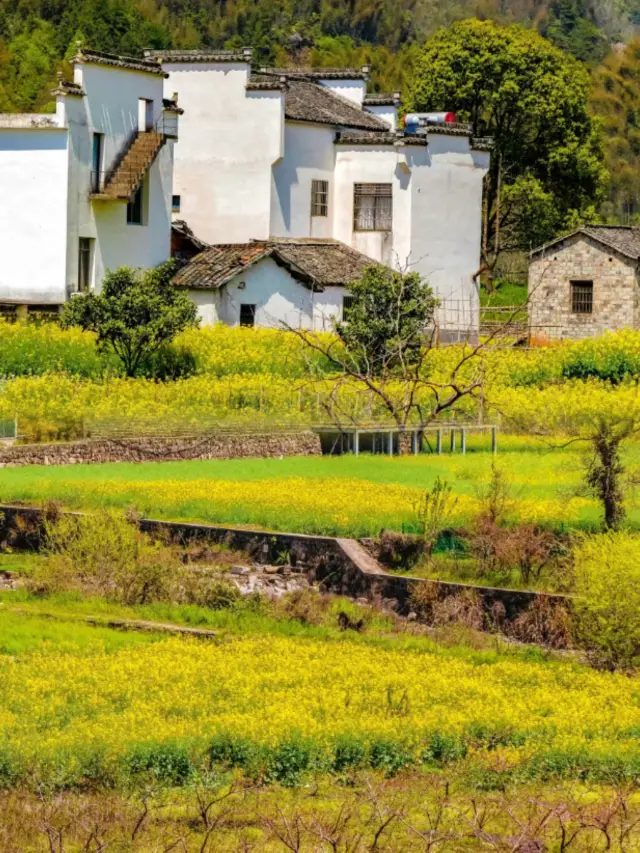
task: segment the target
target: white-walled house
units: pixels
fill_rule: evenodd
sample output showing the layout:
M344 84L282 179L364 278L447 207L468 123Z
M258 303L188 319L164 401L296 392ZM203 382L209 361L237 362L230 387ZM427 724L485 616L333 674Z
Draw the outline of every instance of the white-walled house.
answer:
M175 163L174 214L187 222L199 238L211 244L235 244L291 238L336 240L383 264L417 270L429 281L442 302L439 322L444 334L476 334L478 327L479 292L474 277L480 266L482 203L482 182L489 165L489 144L474 138L470 127L450 124L423 127L417 134L397 130L398 95L366 95L368 69L263 69L253 72L251 49L236 51L147 51L147 59L157 61L167 73L166 92L178 91L185 111ZM199 301L204 316L211 315L215 294L206 308L202 292Z
M0 115L0 183L9 202L0 212L0 230L5 248L0 259L0 301L5 305L57 308L76 292L99 290L105 271L122 265L149 268L170 258L173 151L180 110L175 102L163 98L164 73L154 62L83 50L74 58L74 82L60 80L55 91L56 109L54 114Z
M361 275L375 261L338 241L327 239L299 238L281 238L267 241L212 246L198 254L174 277L175 286L186 291L199 308L201 319L207 325L222 322L232 326L286 327L322 330L331 330L334 320L343 320L346 287Z

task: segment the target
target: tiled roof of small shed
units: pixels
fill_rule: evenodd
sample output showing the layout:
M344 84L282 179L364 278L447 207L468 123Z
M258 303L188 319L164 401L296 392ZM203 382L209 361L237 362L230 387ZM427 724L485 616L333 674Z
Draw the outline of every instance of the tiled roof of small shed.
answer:
M378 262L338 241L306 239L283 239L239 244L228 244L213 246L199 254L177 273L173 281L176 287L194 289L217 289L264 257L270 257L287 268L294 276L319 289L332 285L347 285L361 277L366 268Z
M81 48L78 52L73 61L75 63L87 63L103 65L128 70L154 74L166 77L168 76L156 62L151 60L119 55L85 48Z
M640 226L619 226L587 225L575 230L533 250L530 255L534 256L579 234L583 234L606 247L634 260L640 259Z

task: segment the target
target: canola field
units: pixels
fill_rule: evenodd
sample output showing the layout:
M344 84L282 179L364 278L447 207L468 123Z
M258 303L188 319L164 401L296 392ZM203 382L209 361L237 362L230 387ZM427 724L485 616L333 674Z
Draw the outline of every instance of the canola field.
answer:
M514 768L529 774L606 777L607 772L637 773L640 768L640 714L636 681L624 675L596 672L578 664L536 659L523 653L503 654L439 647L424 638L422 645L394 647L359 638L317 639L302 632L296 637L222 634L217 642L133 635L5 613L0 623L0 776L53 767L61 780L125 760L146 744L180 744L193 762L217 744L217 756L241 764L250 748L272 752L294 742L306 745L325 769L334 768L348 743L356 763L394 754L408 765L466 757L489 767Z
M420 497L439 477L450 483L457 502L452 506L450 522L461 525L478 512L483 489L490 479L493 457L486 447L487 438L470 440L468 454L406 456L393 458L382 456L225 460L130 464L81 465L3 469L1 480L3 501L35 502L57 500L72 508L135 508L148 517L256 526L268 529L326 535L376 536L383 528L409 532L417 530L416 506ZM555 528L588 528L598 526L600 510L594 500L581 494L579 489L584 469L581 451L574 448L555 449L547 443L500 435L496 464L507 473L510 495L509 514L516 521L546 524ZM640 527L640 512L631 500L629 517L632 525ZM633 445L626 455L630 465L635 465L640 449Z

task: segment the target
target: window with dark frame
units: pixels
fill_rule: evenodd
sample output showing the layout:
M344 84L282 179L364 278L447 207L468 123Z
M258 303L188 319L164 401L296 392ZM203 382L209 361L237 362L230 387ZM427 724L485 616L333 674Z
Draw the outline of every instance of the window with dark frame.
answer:
M240 304L240 326L251 327L255 326L255 320L256 304Z
M79 238L78 273L78 291L82 293L89 292L91 285L91 274L93 241L92 238Z
M325 217L328 216L328 202L329 182L325 180L317 180L313 179L311 186L311 216Z
M355 183L354 188L354 231L390 231L392 227L392 184L361 184Z
M92 156L91 191L96 194L100 191L101 183L102 154L103 148L103 133L93 133Z
M571 281L571 307L572 313L577 314L589 315L593 313L593 281L584 281Z
M172 212L180 212L181 202L181 195L172 195Z
M127 224L132 224L143 225L143 185L141 184L136 191L132 199L127 205Z
M342 318L343 322L348 322L350 318L350 315L354 305L355 297L352 295L344 295L343 298L342 314Z

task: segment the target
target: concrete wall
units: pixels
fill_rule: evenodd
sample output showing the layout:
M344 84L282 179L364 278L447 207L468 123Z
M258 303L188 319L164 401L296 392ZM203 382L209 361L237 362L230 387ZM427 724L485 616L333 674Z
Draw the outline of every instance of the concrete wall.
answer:
M398 111L396 106L392 105L367 105L365 107L366 111L375 115L388 123L390 128L394 131L397 127L398 123Z
M0 231L3 248L0 264L0 298L47 303L64 302L66 289L66 261L68 136L66 130L53 127L2 127L0 129L0 180L5 202L0 208Z
M270 236L286 237L291 236L325 238L332 237L335 185L334 179L335 161L334 131L331 127L298 123L287 121L285 126L284 155L280 161L272 167L271 217ZM325 180L329 182L328 213L326 217L311 216L311 186L314 179Z
M532 337L569 338L582 338L627 328L637 328L640 322L640 279L636 263L579 233L533 259L529 269L529 310L531 333ZM593 314L573 314L571 300L571 280L593 280Z
M170 74L164 85L167 96L177 91L185 114L181 122L180 142L176 149L174 185L173 193L181 196L181 208L178 217L186 221L198 237L210 243L246 242L251 239L269 238L271 203L271 167L283 156L284 112L283 94L279 91L245 91L250 72L250 63L232 63L164 63L163 68Z

